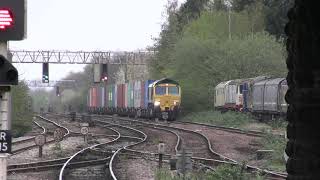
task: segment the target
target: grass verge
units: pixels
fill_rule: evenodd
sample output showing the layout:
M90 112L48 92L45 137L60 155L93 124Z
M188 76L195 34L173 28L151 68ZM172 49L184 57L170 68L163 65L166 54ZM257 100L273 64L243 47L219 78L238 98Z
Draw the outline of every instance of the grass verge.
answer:
M285 150L286 142L287 142L286 139L271 134L267 134L264 138L261 138L261 143L264 149L272 150L275 152L273 152L271 157L265 158L264 168L266 168L277 171L285 171L284 148Z
M264 179L264 177L258 174L248 174L245 170L244 168L237 166L224 165L220 165L214 170L216 171L204 172L195 172L187 174L185 177L172 173L168 170L163 169L161 170L157 170L155 174L155 180L260 180Z
M203 112L193 112L179 118L179 120L185 121L196 122L211 124L221 126L238 128L246 130L257 130L267 132L275 131L284 132L287 125L287 122L283 120L275 120L267 122L261 122L256 120L249 114L242 113L236 112L230 112L222 113L218 111L205 111Z

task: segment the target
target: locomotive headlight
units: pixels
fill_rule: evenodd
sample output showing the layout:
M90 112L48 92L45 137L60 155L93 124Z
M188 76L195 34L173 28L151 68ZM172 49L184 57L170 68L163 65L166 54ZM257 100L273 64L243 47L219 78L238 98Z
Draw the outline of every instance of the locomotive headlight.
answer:
M154 104L154 106L159 106L160 105L160 101L155 101Z

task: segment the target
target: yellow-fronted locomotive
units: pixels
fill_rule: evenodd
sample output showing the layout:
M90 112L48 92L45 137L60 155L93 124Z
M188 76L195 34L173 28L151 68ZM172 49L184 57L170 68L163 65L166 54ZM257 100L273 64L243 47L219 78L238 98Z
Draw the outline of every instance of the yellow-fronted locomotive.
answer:
M156 81L149 85L149 102L148 106L149 112L152 117L166 119L171 120L175 120L179 114L181 101L181 89L180 85L176 81L169 79L164 78L166 79L161 79L157 81Z

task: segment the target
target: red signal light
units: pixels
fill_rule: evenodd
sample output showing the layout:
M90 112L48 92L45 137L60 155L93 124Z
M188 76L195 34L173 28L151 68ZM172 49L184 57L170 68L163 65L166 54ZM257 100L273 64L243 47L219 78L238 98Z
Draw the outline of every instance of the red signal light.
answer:
M7 9L0 9L0 30L5 30L7 26L8 27L9 27L13 25L13 20L12 13Z

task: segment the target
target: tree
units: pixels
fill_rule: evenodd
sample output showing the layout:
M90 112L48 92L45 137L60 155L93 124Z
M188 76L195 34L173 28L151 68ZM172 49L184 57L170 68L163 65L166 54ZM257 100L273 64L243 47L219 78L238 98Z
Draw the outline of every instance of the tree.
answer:
M255 0L232 0L232 9L237 12L240 12L244 10L250 6L251 6L257 2L259 1Z
M29 89L27 85L23 82L21 80L17 86L12 86L12 127L13 135L16 136L20 136L22 135L31 129L32 125L32 100L29 94Z
M260 13L264 14L265 30L271 34L276 36L277 39L284 38L285 38L284 29L285 23L288 21L287 14L288 11L293 5L294 0L232 0L232 9L238 12L246 11L252 14L252 17L255 17L256 13ZM253 10L257 8L255 7L260 7L258 12Z
M233 79L254 77L261 75L272 75L280 77L284 76L285 63L282 45L277 42L275 38L267 33L263 32L263 26L256 26L264 17L256 17L252 20L247 12L232 13L232 40L228 39L228 16L227 12L221 11L214 11L212 12L203 12L198 19L194 20L184 27L181 37L172 46L173 48L166 51L160 51L158 55L166 54L170 60L165 63L160 59L158 63L162 63L165 70L163 72L165 77L170 77L176 80L181 84L183 93L182 105L186 111L197 111L212 107L213 103L212 93L214 88L219 82ZM255 23L255 29L253 32L251 22Z
M276 39L283 38L283 39L286 37L284 31L285 24L288 22L287 13L292 6L293 6L294 0L264 0L263 2L265 7L266 27L266 31L273 35L274 35L278 38Z

